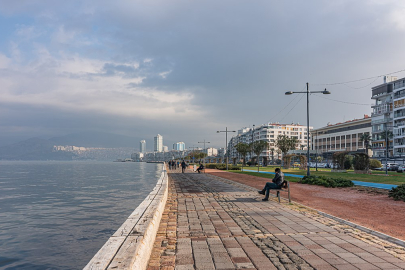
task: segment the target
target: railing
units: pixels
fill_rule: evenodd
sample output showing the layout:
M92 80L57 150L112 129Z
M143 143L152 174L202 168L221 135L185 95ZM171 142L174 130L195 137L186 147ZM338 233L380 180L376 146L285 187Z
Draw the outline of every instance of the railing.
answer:
M390 122L394 119L392 118L383 118L385 119L376 120L371 122L372 125L383 123L388 122Z
M394 87L394 89L398 89L404 87L405 87L405 85L404 81L398 81L400 82L395 82L393 89Z

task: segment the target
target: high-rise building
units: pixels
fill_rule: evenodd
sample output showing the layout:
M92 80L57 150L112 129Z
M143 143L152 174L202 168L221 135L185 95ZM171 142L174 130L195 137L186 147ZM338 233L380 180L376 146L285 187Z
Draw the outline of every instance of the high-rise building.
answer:
M155 138L154 136L154 151L157 152L163 152L163 135L162 137L159 133Z
M141 140L140 143L140 153L146 153L146 141L145 140Z
M393 152L393 140L389 135L388 143L388 147L386 146L385 141L385 136L382 134L386 131L391 134L394 133L393 123L394 117L394 90L393 92L395 78L388 76L384 76L384 83L378 86L372 87L372 99L375 100L375 104L372 107L373 111L371 117L372 115L372 148L374 157L379 157L392 156ZM401 110L395 110L396 115ZM388 154L386 153L386 149L388 149Z
M178 143L174 143L173 146L173 150L184 151L185 149L185 143L183 142L176 142Z
M163 146L163 152L166 152L164 153L169 152L168 146Z
M373 110L372 117L372 142L373 156L378 158L389 157L400 157L404 155L405 151L405 78L398 78L394 76L384 76L384 83L378 86L372 87L372 97L375 101L375 105L372 106Z

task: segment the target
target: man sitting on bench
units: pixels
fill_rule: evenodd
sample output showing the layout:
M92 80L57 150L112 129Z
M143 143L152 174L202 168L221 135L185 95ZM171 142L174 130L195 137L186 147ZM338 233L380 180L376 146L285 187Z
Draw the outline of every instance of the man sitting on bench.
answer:
M203 163L202 165L201 163L197 170L198 173L200 173L200 171L204 169Z
M265 195L265 198L261 200L263 201L268 201L269 199L269 195L270 189L281 189L284 181L284 175L281 171L280 168L276 168L275 171L275 176L272 180L272 182L267 182L263 190L258 191L259 194Z

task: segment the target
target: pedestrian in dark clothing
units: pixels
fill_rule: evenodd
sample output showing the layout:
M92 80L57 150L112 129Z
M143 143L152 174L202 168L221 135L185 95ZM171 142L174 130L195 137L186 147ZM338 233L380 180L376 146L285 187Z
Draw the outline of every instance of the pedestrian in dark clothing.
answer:
M267 182L263 190L258 191L259 194L265 195L265 198L261 200L263 201L268 201L269 197L270 189L281 189L284 182L284 175L281 171L280 168L276 168L275 171L275 176L272 180L272 182Z
M200 173L200 171L204 169L203 163L202 165L201 163L197 170L198 173Z
M187 165L186 164L184 160L183 160L181 164L182 169L182 173L184 173L185 170Z

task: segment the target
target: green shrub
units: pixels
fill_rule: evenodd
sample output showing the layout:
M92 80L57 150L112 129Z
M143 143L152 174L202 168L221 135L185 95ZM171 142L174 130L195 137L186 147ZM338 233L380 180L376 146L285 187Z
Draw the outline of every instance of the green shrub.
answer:
M354 186L353 182L349 180L341 178L331 178L324 176L305 176L301 179L300 183L314 185L318 185L322 186L335 188L336 187L350 187Z
M381 168L382 166L381 162L378 160L374 159L370 159L370 168L372 169Z
M397 201L397 200L401 200L405 201L405 184L403 184L398 186L394 188L392 188L389 192L389 197L390 197Z
M211 169L227 170L226 169L226 164L218 163L208 163L207 165L206 163L206 168ZM228 165L228 170L240 170L240 167L239 167L235 165Z
M352 156L348 156L348 154L345 158L344 163L344 169L347 170L351 169L353 164L353 158Z

